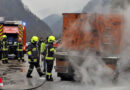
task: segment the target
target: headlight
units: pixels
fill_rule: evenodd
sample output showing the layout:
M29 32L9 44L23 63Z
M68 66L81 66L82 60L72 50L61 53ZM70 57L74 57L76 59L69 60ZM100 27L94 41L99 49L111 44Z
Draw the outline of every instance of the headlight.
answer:
M12 44L12 42L9 42L9 44Z
M18 44L16 43L18 42L14 42L14 45Z

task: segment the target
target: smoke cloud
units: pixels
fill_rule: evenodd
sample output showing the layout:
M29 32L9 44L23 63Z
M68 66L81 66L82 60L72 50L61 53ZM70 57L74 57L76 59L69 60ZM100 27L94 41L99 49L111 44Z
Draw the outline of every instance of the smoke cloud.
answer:
M119 83L123 84L130 83L130 55L129 57L130 49L130 41L129 37L130 33L130 24L129 26L130 22L130 16L129 18L130 12L130 8L129 3L128 5L129 1L130 0L126 0L125 2L124 0L124 6L126 6L122 8L121 7L120 12L118 7L118 11L124 18L124 25L122 33L122 38L121 47L120 60L118 61L117 68L119 72L119 77L118 79ZM128 3L126 3L127 1Z
M128 0L114 0L110 2L109 8L105 8L105 12L106 11L105 13L104 10L100 10L105 7L103 5L103 4L105 0L100 0L100 2L99 3L95 3L97 4L96 8L94 8L92 13L98 13L103 14L110 13L108 14L117 13L120 15L122 15L124 22L123 20L123 24L122 31L121 36L122 34L121 39L120 54L118 54L119 58L120 58L117 63L116 71L114 71L107 66L106 65L102 58L102 55L97 55L96 51L91 49L87 49L84 51L69 51L69 59L75 70L75 80L80 81L88 85L101 85L99 86L106 85L114 85L113 82L114 75L116 74L118 75L114 78L117 78L117 84L122 85L124 82L126 86L130 81L130 72L129 74L130 68L130 55L129 57L130 49L130 41L129 37L130 33L130 16L129 18L130 10L129 3L125 3L130 1ZM86 25L85 30L90 31L92 27L91 27L90 23L87 22ZM88 11L88 7L85 11L85 7L83 12ZM92 0L89 2L94 1L96 0ZM73 23L72 25L71 29L73 27ZM122 90L124 89L119 88ZM114 90L116 90L115 88ZM89 6L89 3L88 4Z
M113 72L110 68L108 68L102 60L101 57L97 56L95 52L91 50L86 50L88 51L80 52L71 51L69 52L70 54L69 59L75 69L75 80L81 81L83 83L90 85L103 85L101 84L107 85L111 84L111 83Z

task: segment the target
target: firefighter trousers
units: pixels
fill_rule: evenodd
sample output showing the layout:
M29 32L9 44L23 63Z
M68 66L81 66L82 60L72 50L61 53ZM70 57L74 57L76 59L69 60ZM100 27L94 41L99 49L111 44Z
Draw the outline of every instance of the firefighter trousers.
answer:
M4 63L8 63L8 51L2 51L2 62Z
M24 61L24 56L23 51L18 51L18 60L20 60Z
M54 64L54 60L46 60L47 68L47 73L48 73L52 74L53 64Z
M28 71L27 76L30 76L33 71L34 67L35 67L40 77L41 75L42 77L43 73L41 71L39 63L31 62L30 63Z

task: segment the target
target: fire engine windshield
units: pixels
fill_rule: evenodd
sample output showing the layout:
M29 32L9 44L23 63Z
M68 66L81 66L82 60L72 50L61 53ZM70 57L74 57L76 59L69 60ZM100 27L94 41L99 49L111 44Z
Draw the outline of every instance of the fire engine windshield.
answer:
M19 34L6 34L7 36L8 41L10 45L13 45L17 43L18 35Z

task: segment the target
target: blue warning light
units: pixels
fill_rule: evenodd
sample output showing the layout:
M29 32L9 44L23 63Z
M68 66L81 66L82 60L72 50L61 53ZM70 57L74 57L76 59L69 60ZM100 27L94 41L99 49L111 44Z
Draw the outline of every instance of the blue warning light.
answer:
M23 22L23 26L26 26L26 22Z

